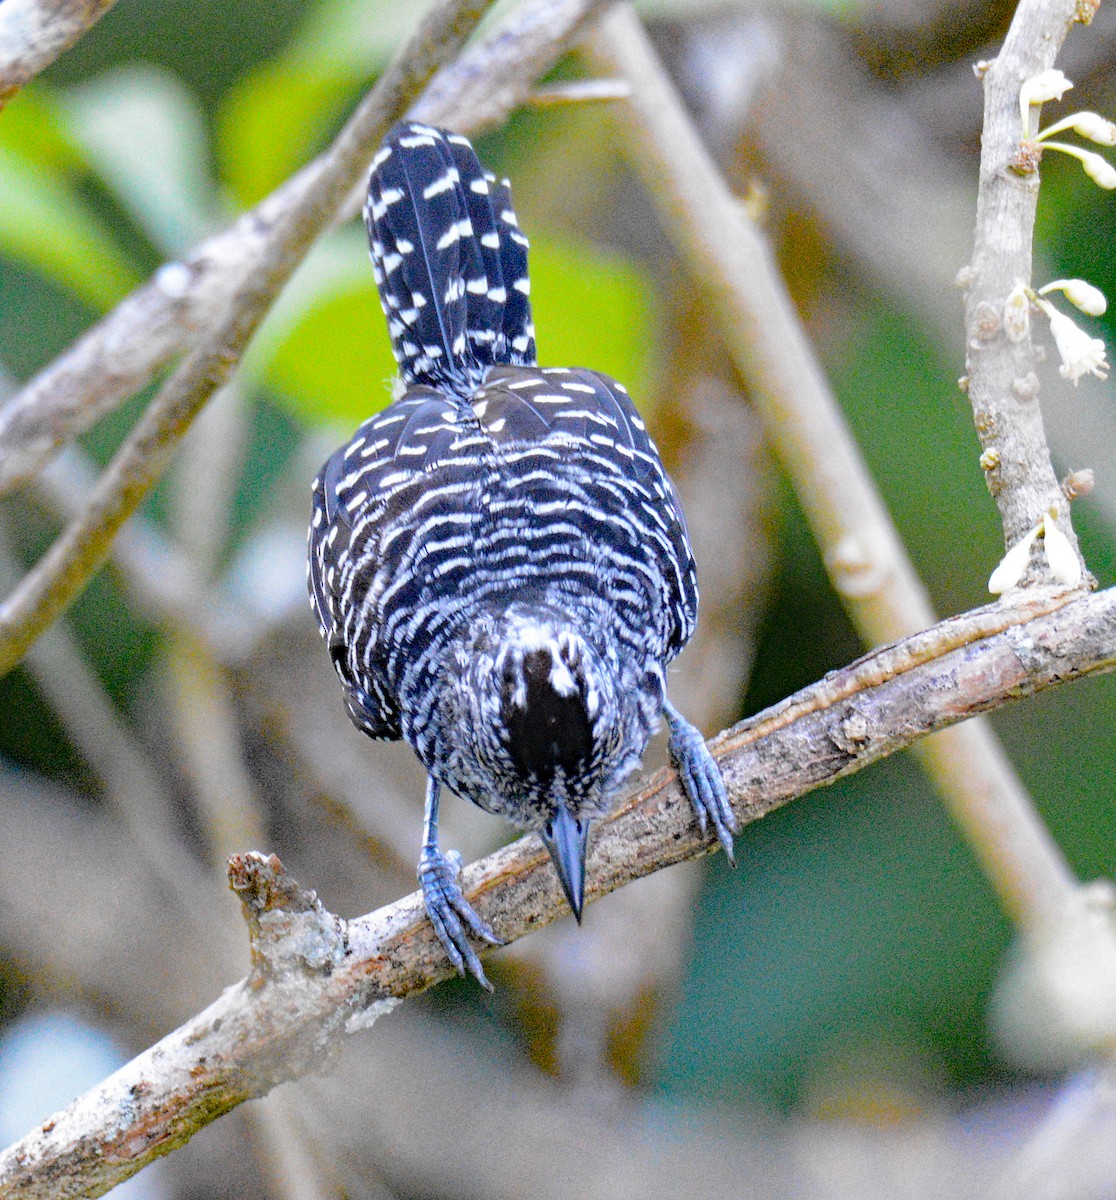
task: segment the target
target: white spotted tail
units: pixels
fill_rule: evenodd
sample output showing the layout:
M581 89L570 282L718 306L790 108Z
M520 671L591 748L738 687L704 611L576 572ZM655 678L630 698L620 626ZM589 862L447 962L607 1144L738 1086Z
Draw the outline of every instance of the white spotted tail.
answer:
M418 123L402 123L391 129L373 162L364 214L375 275L396 359L406 385L428 385L466 398L495 363L532 366L537 362L530 306L526 238L519 230L508 185L483 168L467 138Z

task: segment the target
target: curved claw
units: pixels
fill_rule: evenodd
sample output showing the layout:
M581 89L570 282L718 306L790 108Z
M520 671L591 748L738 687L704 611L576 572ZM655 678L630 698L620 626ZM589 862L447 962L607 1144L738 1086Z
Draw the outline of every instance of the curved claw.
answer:
M711 821L719 841L731 865L735 866L733 836L738 830L737 820L729 802L722 776L699 731L684 718L668 701L664 701L663 711L669 726L669 753L693 807L703 834Z
M418 875L427 914L442 945L459 975L472 974L481 986L490 992L494 989L485 974L479 958L467 939L469 933L493 945L505 944L479 916L468 902L457 882L461 860L457 854L444 854L439 850L427 847L423 849L418 868Z

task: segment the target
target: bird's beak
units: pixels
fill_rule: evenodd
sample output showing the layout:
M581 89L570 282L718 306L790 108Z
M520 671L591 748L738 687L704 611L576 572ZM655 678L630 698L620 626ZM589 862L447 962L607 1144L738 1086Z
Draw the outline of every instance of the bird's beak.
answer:
M541 832L541 836L552 859L564 892L575 918L580 924L584 898L585 866L589 821L575 819L564 805L559 805L554 817L545 824Z

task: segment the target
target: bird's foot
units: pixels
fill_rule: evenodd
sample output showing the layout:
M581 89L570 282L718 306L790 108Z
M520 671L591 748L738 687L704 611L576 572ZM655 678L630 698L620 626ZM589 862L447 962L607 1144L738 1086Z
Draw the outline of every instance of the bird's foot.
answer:
M702 832L712 823L718 839L731 865L735 866L733 836L738 830L737 820L729 802L726 789L720 770L708 749L700 732L668 703L664 708L669 728L669 749L671 760L681 778L683 785L697 816Z
M435 847L424 847L419 862L418 875L427 914L444 949L459 974L471 973L484 988L490 992L494 989L485 974L479 958L468 941L468 932L493 945L505 944L478 915L466 899L457 881L461 866L461 857L455 850L445 854Z

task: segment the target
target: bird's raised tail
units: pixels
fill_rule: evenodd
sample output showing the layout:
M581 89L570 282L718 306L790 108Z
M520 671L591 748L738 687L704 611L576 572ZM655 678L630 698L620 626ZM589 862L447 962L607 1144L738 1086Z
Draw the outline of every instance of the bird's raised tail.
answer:
M534 366L536 361L527 266L528 241L518 228L508 184L484 170L467 138L418 123L401 123L391 130L373 162L364 214L375 275L396 359L407 386L428 385L466 398L493 365Z

